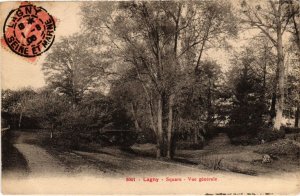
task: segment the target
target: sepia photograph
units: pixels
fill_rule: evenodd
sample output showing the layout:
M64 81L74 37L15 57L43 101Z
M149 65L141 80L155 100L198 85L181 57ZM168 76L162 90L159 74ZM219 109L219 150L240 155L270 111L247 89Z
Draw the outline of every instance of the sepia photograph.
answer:
M141 1L106 1L0 1L1 46L0 50L1 84L1 194L11 194L116 195L300 195L300 0L247 0Z

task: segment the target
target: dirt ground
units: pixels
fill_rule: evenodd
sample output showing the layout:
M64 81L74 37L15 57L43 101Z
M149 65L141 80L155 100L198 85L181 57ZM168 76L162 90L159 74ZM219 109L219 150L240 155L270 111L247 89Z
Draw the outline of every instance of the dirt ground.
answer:
M209 148L201 150L178 150L176 153L175 160L192 164L196 165L200 168L204 168L210 170L217 170L228 171L250 175L260 176L264 176L277 174L279 175L286 172L300 172L300 160L299 155L291 156L272 156L270 163L263 163L263 159L264 153L258 153L257 150L264 147L264 145L250 146L239 146L228 145L213 149ZM134 149L142 154L148 155L148 157L151 153L154 157L155 151L155 146L147 144L145 145L137 145L133 146L133 150Z
M55 175L83 175L127 176L132 174L137 175L142 175L147 174L151 175L160 174L170 174L174 173L178 174L193 171L197 171L200 169L193 165L174 162L168 162L157 160L153 158L145 156L140 156L133 151L128 151L122 150L117 147L106 147L99 149L95 149L95 152L62 150L57 148L45 147L40 146L38 141L48 136L48 132L14 131L12 138L13 147L25 158L28 168L27 172L32 176ZM9 159L12 157L4 157L4 159ZM9 174L9 171L4 172Z
M2 186L7 193L20 193L20 189L12 191L12 184L21 184L26 186L27 193L57 193L110 193L108 187L100 189L91 185L92 182L101 183L101 186L109 182L100 180L109 179L117 185L116 193L137 193L133 191L138 187L148 186L146 182L135 184L135 189L131 184L125 183L127 177L133 177L143 181L146 179L160 176L163 181L167 177L174 178L179 177L187 181L189 176L196 177L213 177L219 179L218 183L207 183L199 187L187 182L176 185L175 189L181 187L176 193L195 189L198 194L200 190L204 193L226 190L234 184L241 184L231 189L231 193L244 190L269 193L276 193L290 191L294 192L300 190L299 182L299 160L283 159L276 160L269 164L261 164L261 157L262 155L254 152L256 147L245 147L228 146L220 149L188 150L182 150L178 151L174 161L168 161L158 160L152 157L155 149L153 144L134 145L131 150L122 150L116 147L111 147L99 148L92 152L63 150L53 147L47 147L39 145L42 139L49 137L49 133L42 131L14 131L11 140L12 146L15 150L15 155L11 156L6 153L3 158L6 162L14 163L17 159L19 161L17 166L9 168L3 168L3 179ZM172 193L171 184L162 181L157 187L163 186L163 189L151 189L150 193L154 194L157 193ZM81 189L82 185L74 187L74 183L81 183L87 186L91 186L89 190ZM61 188L53 190L49 187L49 182L45 178ZM31 181L37 183L40 188L32 190ZM263 187L249 186L250 183L257 184L266 184ZM68 187L67 192L61 190ZM68 179L62 182L61 179ZM19 176L25 176L20 179ZM126 189L131 186L130 190ZM244 185L245 189L241 189ZM80 182L83 179L87 180ZM139 193L144 193L139 190ZM285 187L283 190L281 186Z

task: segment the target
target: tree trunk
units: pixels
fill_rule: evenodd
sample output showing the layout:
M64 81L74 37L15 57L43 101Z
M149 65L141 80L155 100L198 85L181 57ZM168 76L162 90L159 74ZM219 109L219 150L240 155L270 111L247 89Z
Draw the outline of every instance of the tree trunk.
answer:
M279 86L279 91L277 104L276 113L275 121L274 126L274 130L279 130L281 126L282 118L283 114L284 102L284 68L283 61L278 65L280 66L279 73L279 82L278 80Z
M158 133L157 128L155 124L155 119L154 121L155 117L153 109L151 101L149 104L149 114L151 127L156 135L158 135Z
M274 126L274 130L279 130L281 126L282 119L284 106L284 74L285 76L284 69L284 56L282 38L282 30L280 18L281 18L281 3L279 3L278 13L277 20L277 56L278 76L278 89L279 93L278 94L278 99L277 104L275 121Z
M162 102L162 127L163 133L162 138L163 136L161 152L163 157L165 157L167 156L168 146L168 133L169 115L169 95L165 92L163 92L161 96Z
M157 127L155 126L155 122L154 117L155 117L152 105L152 101L150 99L149 102L149 108L150 120L151 126L156 136L156 158L160 158L161 156L161 149L160 151L161 145L161 138L160 134L158 130L158 127L161 125L158 125L160 123L157 123ZM160 113L158 108L158 113L156 114ZM158 120L157 122L159 122ZM159 106L158 107L159 109Z
M172 139L173 141L172 137L173 133L172 135L173 129L173 108L174 96L172 93L169 97L168 106L169 109L168 114L168 120L167 137L167 158L171 158L170 159L173 157L172 144Z
M134 120L134 124L137 131L140 132L141 130L141 129L138 122L136 112L136 107L134 107L134 105L132 102L130 103L132 115Z
M51 124L50 137L51 140L53 137L54 124Z
M275 92L272 93L271 107L270 112L270 120L269 124L272 125L273 121L274 117L275 119L276 113L276 96L277 98L276 94L276 89L274 90Z
M295 127L299 128L300 114L300 106L298 103L295 113Z
M163 112L162 101L161 95L158 100L157 117L157 152L156 157L159 158L160 158L162 154L162 150L163 144L162 145L163 135L163 114L162 116Z
M19 130L21 127L22 119L23 115L23 111L22 110L19 117L18 126Z
M211 85L211 80L209 77L208 81L209 79L209 85L207 95L207 121L208 125L211 125L213 121L213 117L212 104L212 98L211 87L212 83Z
M297 15L299 11L298 9L298 11L294 9L293 3L291 0L290 9L291 9L290 11L292 14L292 22L294 27L294 31L293 35L295 36L295 40L298 47L300 53L300 39L299 24L299 20L297 20ZM295 2L297 2L296 0Z
M194 144L198 144L198 130L194 130L194 142L193 140Z

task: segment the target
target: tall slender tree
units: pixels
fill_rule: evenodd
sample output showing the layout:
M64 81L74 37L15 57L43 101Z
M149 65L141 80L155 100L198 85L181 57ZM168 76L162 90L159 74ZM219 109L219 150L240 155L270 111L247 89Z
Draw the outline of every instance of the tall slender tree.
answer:
M276 114L274 126L274 130L279 130L281 126L283 116L284 102L284 87L285 73L284 56L284 52L283 37L287 27L290 22L290 17L286 17L285 10L288 5L287 1L281 0L275 1L269 0L271 1L256 3L252 2L248 3L244 0L241 5L242 9L242 14L244 17L241 21L249 25L250 28L256 28L267 37L273 44L276 49L277 53L277 68L278 76L277 80L278 88L278 93L276 105Z

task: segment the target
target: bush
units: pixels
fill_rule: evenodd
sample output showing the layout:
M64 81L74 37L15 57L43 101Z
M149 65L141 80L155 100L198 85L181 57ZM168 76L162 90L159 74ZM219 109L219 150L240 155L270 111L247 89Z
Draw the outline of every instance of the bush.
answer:
M257 129L253 128L252 130L251 128L239 125L230 125L232 126L222 127L209 127L205 130L207 130L204 136L206 138L204 139L210 140L215 137L219 135L219 133L223 133L227 134L230 139L231 143L237 145L244 145L257 144L258 142L257 138L256 137Z
M53 146L56 147L66 149L72 149L77 150L80 142L78 137L74 133L70 132L56 132L56 133L51 141Z
M232 138L246 135L255 137L255 136L257 132L257 128L249 127L241 125L233 125L229 126L227 130L226 131L226 132L230 138Z
M227 134L230 139L231 144L236 145L254 145L259 143L258 139L256 137L257 129L243 126L239 125L233 125L224 130L228 133Z
M156 143L156 137L154 131L150 129L143 131L138 133L138 135L136 143L140 144L151 143Z
M53 147L54 147L71 150L89 150L88 145L94 142L95 143L96 138L93 137L93 134L89 133L80 133L73 131L68 131L60 132L56 131L55 133L54 131L54 138L49 141Z
M204 129L206 131L202 131L204 132L204 138L207 140L209 140L213 138L219 134L220 132L224 131L224 128L211 126L205 126Z
M285 131L282 129L278 131L274 131L273 129L269 128L252 128L237 126L231 126L227 131L227 133L230 139L232 144L237 145L254 145L261 144L263 140L265 142L270 142L275 140L280 139L285 137Z
M255 152L263 154L276 155L296 155L298 158L300 154L300 143L292 140L286 139L282 139L280 140L275 141L272 143L270 143L263 145L257 150Z
M285 138L292 140L295 140L296 142L300 142L300 133L292 133L290 134L286 134Z
M186 141L177 141L176 144L176 148L179 150L196 150L203 149L204 145L204 142L199 141L198 143L194 143Z
M259 141L265 140L263 141L268 142L283 138L284 138L285 134L285 133L284 129L280 129L279 131L275 131L270 128L263 128L262 130L261 128L257 134L257 137Z
M258 138L252 135L246 134L247 135L243 135L231 137L230 136L230 140L231 144L236 145L244 145L242 146L251 145L256 145L260 143L261 142L257 139Z
M300 128L294 127L283 127L283 129L284 129L286 133L300 133Z

